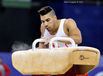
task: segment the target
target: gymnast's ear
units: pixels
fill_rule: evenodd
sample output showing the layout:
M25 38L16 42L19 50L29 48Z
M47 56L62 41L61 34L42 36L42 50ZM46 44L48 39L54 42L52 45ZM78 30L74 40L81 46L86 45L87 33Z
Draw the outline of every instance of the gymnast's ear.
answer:
M54 19L57 20L57 16L54 16Z

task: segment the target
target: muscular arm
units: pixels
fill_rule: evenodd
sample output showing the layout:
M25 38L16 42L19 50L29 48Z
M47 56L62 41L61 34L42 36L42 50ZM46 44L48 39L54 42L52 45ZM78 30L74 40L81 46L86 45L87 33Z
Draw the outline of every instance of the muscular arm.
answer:
M40 27L41 34L41 38L45 36L44 35L45 28L41 23L41 29ZM39 48L46 48L46 45L45 47L44 42L40 42L39 44Z
M39 48L48 48L48 38L49 40L53 37L50 36L44 37L45 28L42 24L41 26L41 30L40 28L41 32L41 38L46 40L44 41L46 42L40 42L39 44Z
M74 20L72 19L67 19L65 23L66 33L68 36L68 37L72 38L75 42L76 44L80 44L82 41L81 33L76 24Z

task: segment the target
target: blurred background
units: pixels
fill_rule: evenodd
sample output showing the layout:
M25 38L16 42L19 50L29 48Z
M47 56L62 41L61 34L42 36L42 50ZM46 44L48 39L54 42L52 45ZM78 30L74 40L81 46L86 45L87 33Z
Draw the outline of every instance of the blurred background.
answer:
M11 61L11 55L14 50L20 50L24 49L26 50L31 48L32 43L35 39L40 38L40 25L41 23L40 18L37 12L41 7L48 5L52 7L55 11L58 19L67 18L71 18L75 20L79 29L80 29L81 33L82 33L83 41L80 45L81 46L87 46L94 47L100 50L101 54L100 62L98 67L91 72L90 71L89 76L103 76L103 55L102 57L103 51L103 1L101 0L0 0L0 56L3 58L3 62L9 66L11 70L11 72L10 76L25 76L23 75L13 68Z

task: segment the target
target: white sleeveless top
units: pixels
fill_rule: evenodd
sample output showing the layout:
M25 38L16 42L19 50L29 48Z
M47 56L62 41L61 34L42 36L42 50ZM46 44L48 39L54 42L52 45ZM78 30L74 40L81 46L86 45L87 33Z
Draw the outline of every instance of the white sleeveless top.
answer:
M49 30L45 29L44 36L44 37L48 36L61 37L67 37L67 36L64 31L63 26L66 19L62 19L60 23L60 25L56 34L55 35L51 35L48 31ZM58 47L71 47L72 45L71 44L67 44L59 42L58 43ZM55 45L54 46L55 48Z

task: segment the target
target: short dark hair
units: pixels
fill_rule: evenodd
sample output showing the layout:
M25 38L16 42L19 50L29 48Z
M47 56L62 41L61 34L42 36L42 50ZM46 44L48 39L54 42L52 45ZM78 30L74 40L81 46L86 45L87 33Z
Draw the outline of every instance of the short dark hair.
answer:
M38 11L39 14L43 16L44 15L48 14L49 12L53 12L53 14L55 14L54 9L53 11L52 7L48 6L44 6L46 7L43 7L39 10Z

